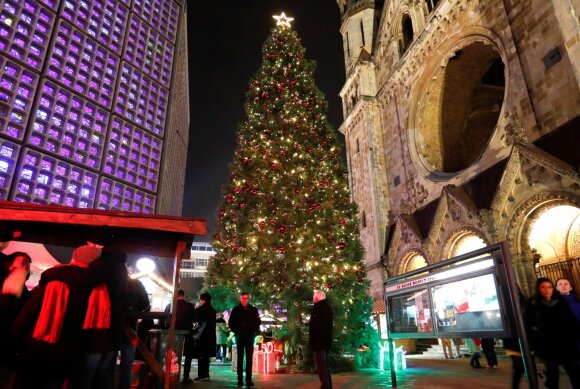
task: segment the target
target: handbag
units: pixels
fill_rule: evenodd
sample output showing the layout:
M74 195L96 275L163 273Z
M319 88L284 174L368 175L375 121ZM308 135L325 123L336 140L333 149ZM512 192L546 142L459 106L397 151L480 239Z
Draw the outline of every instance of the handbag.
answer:
M196 322L193 324L193 328L191 333L195 343L197 343L200 339L203 333L206 326L206 322Z

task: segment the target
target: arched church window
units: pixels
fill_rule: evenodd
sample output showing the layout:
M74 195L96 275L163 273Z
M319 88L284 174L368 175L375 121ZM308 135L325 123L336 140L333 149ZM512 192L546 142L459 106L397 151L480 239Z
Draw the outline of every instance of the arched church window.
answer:
M405 52L410 45L413 40L414 36L413 31L413 26L412 21L409 15L405 14L403 17L402 22L402 40L403 48L402 52Z

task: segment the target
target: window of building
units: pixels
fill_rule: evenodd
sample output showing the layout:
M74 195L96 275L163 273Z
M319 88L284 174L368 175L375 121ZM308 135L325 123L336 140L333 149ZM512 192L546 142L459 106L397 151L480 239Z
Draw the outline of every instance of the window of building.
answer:
M364 27L362 19L360 22L360 26L362 41L362 45L365 46L365 40Z
M429 13L433 11L439 2L439 0L426 0L427 6Z
M356 140L356 153L359 153L360 151L360 145L358 137Z
M363 229L367 227L366 213L367 212L363 211L361 217L361 224Z
M346 42L347 52L350 57L351 54L350 49L350 45L348 31L346 34Z
M402 30L403 48L403 52L405 52L412 42L414 37L412 20L408 14L403 15L402 24Z

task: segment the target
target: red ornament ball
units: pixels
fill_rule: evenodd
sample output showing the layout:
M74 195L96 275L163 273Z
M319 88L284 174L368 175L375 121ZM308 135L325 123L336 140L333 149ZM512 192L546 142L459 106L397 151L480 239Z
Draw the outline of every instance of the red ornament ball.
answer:
M343 250L345 248L345 244L341 242L342 243L338 243L336 246L337 250Z

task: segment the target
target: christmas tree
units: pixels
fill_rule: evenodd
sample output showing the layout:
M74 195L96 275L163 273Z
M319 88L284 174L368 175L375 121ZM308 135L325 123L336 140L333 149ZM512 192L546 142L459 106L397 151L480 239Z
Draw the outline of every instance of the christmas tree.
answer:
M306 60L300 40L290 26L289 20L283 13L263 47L263 58L261 67L250 82L245 109L247 118L238 131L238 144L231 167L230 180L223 188L224 200L218 214L218 230L213 245L217 252L209 265L206 287L215 288L223 298L231 301L239 291L250 291L254 305L284 319L291 362L302 355L307 357L307 327L314 289L326 290L335 312L335 355L349 354L359 356L358 350L362 343L372 347L375 333L369 326L371 301L365 292L368 286L362 261L363 252L359 237L356 206L351 202L346 170L341 159L341 147L325 114L327 106L325 98L314 84L314 63ZM229 295L223 293L224 287L230 291Z

